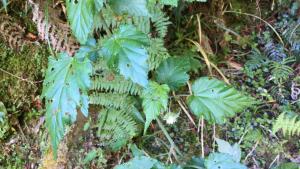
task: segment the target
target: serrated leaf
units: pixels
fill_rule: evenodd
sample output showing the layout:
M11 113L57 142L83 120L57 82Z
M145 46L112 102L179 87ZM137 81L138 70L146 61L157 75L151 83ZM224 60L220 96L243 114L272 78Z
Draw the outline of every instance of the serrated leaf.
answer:
M68 20L70 23L71 28L73 33L77 39L81 44L85 44L87 40L89 35L91 32L93 27L94 9L94 1L92 0L67 0L66 2L67 8L67 12Z
M151 122L153 120L157 118L161 112L163 112L167 110L168 100L168 94L169 90L170 90L168 86L164 84L165 85L160 85L155 82L150 82L149 84L144 90L142 94L143 101L142 104L144 111L144 112L146 116L146 120L144 129L144 133L145 133Z
M218 151L221 153L227 154L231 155L233 159L237 162L239 162L241 159L241 150L239 144L234 144L232 147L227 141L220 139L216 138L216 141L218 145Z
M155 77L157 82L158 82L162 84L167 84L172 90L176 90L180 87L184 85L189 79L189 75L187 73L189 67L185 65L188 65L183 60L179 58L172 57L162 62L156 71L156 75Z
M81 112L86 116L88 115L88 99L87 92L90 86L90 78L89 76L92 70L92 66L89 60L76 57L73 58L68 56L66 53L60 53L57 60L51 56L49 58L48 68L46 72L46 77L43 84L43 91L42 95L46 100L46 125L49 132L54 153L56 156L56 152L59 142L62 138L64 134L66 121L69 119L73 122L76 120L77 114L77 108L80 108Z
M108 2L111 7L116 13L120 14L127 13L134 16L148 16L149 14L147 7L147 1L145 0L111 0Z
M139 84L142 86L146 86L148 83L148 73L149 69L147 63L148 55L146 49L143 47L149 45L149 40L146 34L142 33L143 32L137 30L135 26L129 25L122 25L111 37L103 42L103 46L101 52L104 57L109 65L117 64L121 74L127 79L130 78L134 82Z
M193 95L188 98L188 104L190 108L195 115L199 117L204 116L205 119L212 123L215 122L221 124L225 122L227 117L233 117L237 112L241 111L247 107L254 103L252 98L244 95L232 87L228 86L222 81L212 78L206 77L202 77L197 80L193 83L192 88Z
M160 169L165 169L165 168L160 162L155 159L149 158L151 157L142 156L138 156L136 157L135 157L128 162L126 163L124 163L115 167L115 169L153 169L151 168Z
M208 158L209 159L205 160L205 167L209 169L247 169L247 167L239 163L234 161L230 155L221 153L211 153Z

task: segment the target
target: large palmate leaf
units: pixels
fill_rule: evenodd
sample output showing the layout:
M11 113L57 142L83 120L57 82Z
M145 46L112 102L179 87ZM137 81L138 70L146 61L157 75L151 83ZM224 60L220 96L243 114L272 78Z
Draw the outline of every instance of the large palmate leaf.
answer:
M243 165L238 162L235 161L230 155L222 153L211 153L208 158L209 159L205 160L205 167L208 169L247 169L247 167Z
M123 25L108 39L104 40L102 49L101 53L109 64L110 65L117 64L121 74L126 78L130 78L134 82L139 84L142 86L146 86L148 83L148 73L149 69L147 64L147 60L148 56L146 49L143 47L149 45L149 40L146 34L142 33L143 32L137 30L135 26L129 25Z
M166 84L171 88L169 89L175 90L182 86L189 80L189 76L187 73L188 69L189 71L189 66L186 65L190 64L186 61L180 58L176 58L172 57L162 62L156 71L156 77L155 75L157 82L158 82L162 84Z
M192 89L193 95L188 98L188 103L193 113L199 117L204 116L205 119L212 123L216 122L220 124L225 122L226 118L234 116L236 113L240 111L254 103L253 99L244 95L232 87L228 86L223 82L219 80L212 78L206 77L202 77L195 81L193 85L192 84Z
M160 113L167 110L168 100L168 94L169 90L170 90L168 86L164 84L165 85L160 85L155 82L150 82L149 84L144 90L142 94L143 101L142 104L146 117L146 121L145 125L144 132L145 133L150 124L152 120L156 119L159 115Z
M89 76L92 70L92 66L88 58L87 59L76 57L73 58L68 56L66 53L60 53L57 60L53 57L49 57L48 70L47 68L46 77L43 84L43 91L42 95L46 100L46 124L48 129L50 133L51 142L53 147L54 152L56 152L59 142L62 138L64 134L66 120L67 121L75 122L77 115L77 108L80 108L81 112L86 116L88 115L88 99L87 92L90 85L90 78Z
M94 0L67 0L66 2L67 8L67 12L68 20L70 23L71 28L74 34L78 41L82 44L86 43L88 37L91 32L93 27L94 9ZM97 4L100 5L100 4L101 3ZM96 7L99 8L99 7L100 6Z
M147 0L109 0L109 4L114 11L119 14L126 13L127 13L134 16L147 16L149 15L147 7Z

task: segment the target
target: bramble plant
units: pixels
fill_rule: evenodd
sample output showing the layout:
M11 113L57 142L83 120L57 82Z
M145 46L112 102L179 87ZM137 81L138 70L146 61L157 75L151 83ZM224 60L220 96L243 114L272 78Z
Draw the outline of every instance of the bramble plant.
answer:
M68 19L72 32L80 44L80 48L72 58L66 53L59 53L56 57L50 56L44 84L43 95L46 100L46 122L55 156L60 141L64 136L67 123L75 123L78 110L87 118L89 104L100 105L104 109L100 112L99 123L99 137L104 134L108 134L111 139L116 140L122 138L122 141L114 142L112 147L119 148L126 144L128 140L137 134L136 116L140 118L145 124L144 133L152 122L168 111L168 98L170 90L175 91L186 85L190 78L188 73L191 68L190 61L169 55L163 44L163 39L167 32L167 27L170 23L161 10L164 5L177 6L177 0L169 1L164 1L128 0L124 1L112 0L84 0L80 1L66 0ZM192 84L192 94L188 99L188 103L193 113L199 118L203 117L211 123L223 123L230 117L254 103L253 99L243 94L219 80L209 77L200 77ZM130 95L139 95L142 99L143 114L139 113L134 104L140 102ZM95 40L93 34L98 29L104 30L100 37ZM121 134L124 130L129 132L129 135ZM91 88L94 92L88 96L88 92ZM154 73L153 77L149 79L149 73ZM155 49L156 42L162 43ZM116 97L119 101L109 99ZM115 127L108 128L108 124ZM144 115L147 120L142 120ZM113 16L106 18L108 14ZM161 55L160 51L164 51Z

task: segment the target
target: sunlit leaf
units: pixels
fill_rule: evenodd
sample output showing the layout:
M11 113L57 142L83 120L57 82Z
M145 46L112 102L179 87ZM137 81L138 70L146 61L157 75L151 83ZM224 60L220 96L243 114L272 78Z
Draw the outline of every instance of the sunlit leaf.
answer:
M211 153L208 158L205 162L205 167L209 169L247 169L247 167L235 161L230 155L222 153Z
M67 8L67 12L68 20L70 23L70 25L74 35L81 44L85 44L87 40L89 35L91 32L93 27L94 9L94 0L67 0L66 2Z
M60 53L57 60L53 57L49 57L48 70L47 68L46 77L43 84L43 91L42 95L46 100L46 124L49 131L54 153L55 155L59 142L63 137L65 130L65 125L68 121L75 122L77 115L77 108L80 108L81 112L86 116L88 115L88 99L87 92L90 85L90 78L89 76L92 70L92 66L88 58L84 58L74 57L70 57L65 53Z
M135 26L129 25L124 25L119 27L119 29L108 39L103 41L103 47L101 53L107 61L109 65L117 64L121 74L126 78L130 78L134 82L139 84L142 86L146 86L148 83L148 73L149 69L147 64L147 60L148 56L146 49L143 47L149 45L149 40L146 34L142 32L137 30Z
M154 120L158 117L160 113L165 111L167 110L168 100L168 94L169 90L170 90L168 86L164 84L165 85L160 85L155 82L150 82L148 86L144 89L142 96L143 100L142 107L143 105L144 112L146 116L146 121L144 129L144 133L145 133L150 124L152 120Z
M227 117L233 117L237 112L241 111L247 107L254 103L252 98L244 95L240 92L232 87L228 86L222 81L212 78L206 77L202 77L195 81L193 85L192 84L192 89L193 95L188 98L188 102L189 106L194 114L199 117L204 116L205 119L212 123L215 122L220 124L225 122Z

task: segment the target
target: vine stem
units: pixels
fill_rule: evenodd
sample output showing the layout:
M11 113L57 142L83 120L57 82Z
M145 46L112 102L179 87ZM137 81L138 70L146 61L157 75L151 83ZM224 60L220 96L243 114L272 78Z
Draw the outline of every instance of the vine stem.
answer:
M182 156L182 153L181 152L174 142L171 137L168 133L162 122L161 122L159 118L156 119L156 120L159 126L163 132L169 142L171 146L171 148L173 147L178 154Z

